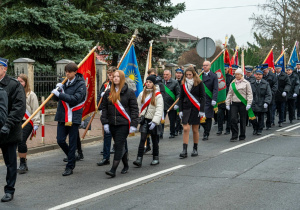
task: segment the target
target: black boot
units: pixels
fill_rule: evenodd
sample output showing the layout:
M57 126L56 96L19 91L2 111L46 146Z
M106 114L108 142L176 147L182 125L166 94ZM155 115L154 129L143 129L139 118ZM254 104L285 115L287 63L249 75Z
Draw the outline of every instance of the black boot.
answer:
M77 154L76 161L78 161L85 159L84 158L82 151L78 151L78 156Z
M28 169L26 161L28 159L24 158L20 158L20 166L18 170L18 173L21 174L25 174L28 170Z
M157 156L153 156L153 162L152 160L151 165L155 165L159 164L159 157Z
M193 152L191 154L192 157L198 156L198 150L197 152L198 144L194 143L193 150Z
M133 164L139 168L143 165L142 164L143 157L137 157L136 161L133 162Z
M187 156L187 148L188 144L183 144L183 150L180 154L181 159L182 158L186 158Z
M129 168L128 161L128 152L127 152L123 155L122 159L123 165L124 163L124 168L122 169L121 174L126 174L127 173Z
M112 177L110 178L114 178L116 175L116 171L118 166L120 162L120 160L114 160L113 163L113 165L110 171L106 171L105 173L110 176Z

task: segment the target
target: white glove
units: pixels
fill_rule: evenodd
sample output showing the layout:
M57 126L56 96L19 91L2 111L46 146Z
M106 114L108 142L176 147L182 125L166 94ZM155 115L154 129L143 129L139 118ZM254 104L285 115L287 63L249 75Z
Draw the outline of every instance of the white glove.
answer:
M179 117L181 120L183 116L183 112L179 112Z
M298 96L297 95L295 92L293 95L294 98Z
M37 131L39 127L38 125L34 125L34 129L33 127L34 131Z
M130 126L130 130L129 133L133 133L138 129L136 127L132 126Z
M284 97L286 97L286 92L283 92L282 95Z
M198 117L202 117L205 116L205 113L200 111L199 110Z
M152 122L148 123L150 125L149 130L153 130L155 128L156 124L155 123L151 121Z
M180 106L176 105L174 106L174 110L177 110L179 107Z
M226 106L226 108L229 112L230 109L230 106L228 106L230 105Z
M110 132L109 128L109 124L105 124L104 127L104 129L105 133L109 134Z
M63 84L62 83L58 83L57 85L56 83L56 88L63 89Z
M249 103L246 107L247 112L251 107L251 105Z
M59 97L60 92L59 94L58 90L54 89L53 89L51 93L52 93L56 96Z
M99 111L100 115L102 115L102 110Z
M83 127L84 127L84 121L82 121L80 126Z
M105 93L106 92L102 92L101 95L101 97L103 97Z
M268 108L268 104L266 103L264 103L264 108Z
M214 106L216 105L216 101L212 100L211 105Z

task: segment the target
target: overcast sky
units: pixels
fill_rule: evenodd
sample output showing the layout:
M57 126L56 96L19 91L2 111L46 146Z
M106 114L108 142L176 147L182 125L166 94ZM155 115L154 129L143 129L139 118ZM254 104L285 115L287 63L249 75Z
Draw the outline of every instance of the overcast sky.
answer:
M247 41L251 43L254 42L252 26L253 26L253 22L249 20L253 13L259 13L262 11L258 11L258 7L254 6L249 6L246 5L256 5L265 3L267 0L185 0L186 7L186 11L178 15L171 23L166 25L171 25L175 28L192 35L200 38L205 37L209 37L215 40L220 40L224 43L226 34L228 34L228 38L232 33L236 39L236 41L239 46L246 45ZM183 0L171 0L173 4L184 2ZM224 9L201 10L196 9L209 9L211 8L222 8ZM230 8L223 8L226 7L237 7L239 6L248 6L248 7ZM189 10L195 10L193 11L187 11Z

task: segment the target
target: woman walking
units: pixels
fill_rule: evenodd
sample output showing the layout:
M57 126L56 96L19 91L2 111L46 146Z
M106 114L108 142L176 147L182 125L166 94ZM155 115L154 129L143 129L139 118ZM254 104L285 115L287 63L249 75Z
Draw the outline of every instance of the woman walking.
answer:
M125 145L128 134L136 131L138 123L138 106L136 97L134 91L128 87L128 86L125 82L125 75L123 71L117 70L114 74L111 89L106 91L103 97L102 108L102 112L101 121L104 126L104 131L107 133L111 133L115 143L115 151L113 163L111 170L106 172L106 174L112 177L115 177L117 168L119 164L121 159L124 165L124 167L121 172L122 174L126 174L129 168L128 163L128 152L125 152Z
M198 150L199 132L200 118L206 114L204 114L205 98L205 91L203 83L196 72L193 67L188 67L185 72L182 82L181 89L179 104L179 116L182 121L184 133L183 136L183 151L178 155L182 158L187 158L187 150L189 138L190 127L192 126L194 146L193 147L193 151L191 155L193 157L198 155Z
M140 110L140 115L141 119L140 126L141 137L138 151L137 160L132 163L141 168L143 158L144 148L145 142L149 133L151 136L153 147L153 160L150 165L155 165L159 164L159 148L158 144L159 140L159 127L162 116L163 115L164 103L162 95L159 91L159 87L155 85L156 81L156 75L152 75L147 77L145 86L144 90L140 94L138 98L138 103Z

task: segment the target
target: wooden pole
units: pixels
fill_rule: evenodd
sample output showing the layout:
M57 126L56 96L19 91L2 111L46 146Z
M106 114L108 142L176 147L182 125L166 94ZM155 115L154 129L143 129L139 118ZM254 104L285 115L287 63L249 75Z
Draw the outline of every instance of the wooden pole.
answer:
M264 64L269 56L273 50L274 46L273 46L266 57L263 63Z
M243 73L245 73L245 69L244 56L244 49L242 50L241 61L241 65Z
M288 48L284 49L284 50L281 54L277 59L275 62L275 64L277 64L279 60L284 54L285 52Z
M136 35L133 35L124 53L122 57L121 58L120 62L118 63L117 68L119 69L120 66L128 52L130 48L133 43L133 42L136 37Z
M43 106L45 106L48 101L52 98L54 94L52 92L48 97L39 107L22 125L22 128L24 128L37 113L41 110ZM96 48L95 46L84 59L79 63L78 68L85 62L92 53L94 53L94 52ZM67 83L65 82L69 79L65 78L62 83L62 84Z
M224 48L211 62L211 65L220 57L225 50Z

